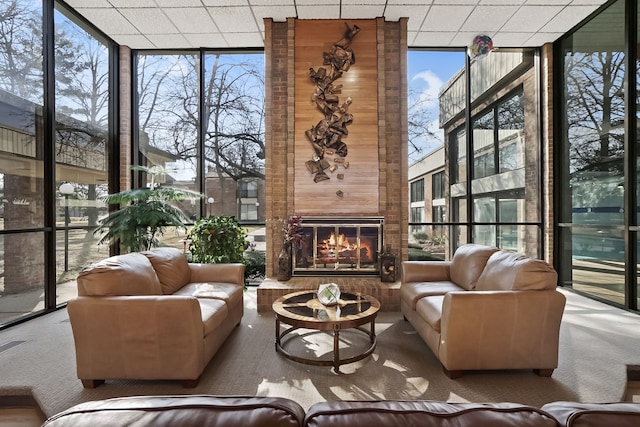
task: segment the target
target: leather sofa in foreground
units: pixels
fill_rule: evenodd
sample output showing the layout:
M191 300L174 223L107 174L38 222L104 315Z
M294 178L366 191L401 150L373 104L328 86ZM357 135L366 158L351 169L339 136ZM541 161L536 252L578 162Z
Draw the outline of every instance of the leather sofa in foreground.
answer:
M413 427L566 427L585 427L600 426L633 427L640 425L640 403L585 404L570 402L553 402L539 408L513 403L451 403L421 400L411 401L344 401L315 403L305 412L299 404L289 399L279 397L183 395L179 396L136 396L81 403L46 420L41 427L108 427L141 426L219 427L223 426L264 427L384 427L392 426Z
M240 322L243 315L244 264L202 264L188 263L181 251L174 248L158 248L148 251L111 257L84 268L77 277L78 297L69 301L67 308L74 336L78 377L86 388L93 388L108 379L143 379L182 380L185 387L195 387L203 370L232 331Z
M541 376L551 376L558 363L559 331L565 304L565 296L557 291L557 273L547 262L491 247L475 244L467 244L459 247L450 261L406 261L402 263L402 281L400 290L401 312L416 330L442 364L445 372L451 378L458 378L467 370L532 369Z

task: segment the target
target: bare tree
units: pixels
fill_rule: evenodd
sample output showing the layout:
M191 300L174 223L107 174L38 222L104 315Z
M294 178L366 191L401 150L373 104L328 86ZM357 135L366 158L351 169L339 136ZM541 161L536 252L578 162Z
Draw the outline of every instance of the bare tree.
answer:
M408 130L409 156L410 162L418 161L425 151L429 151L444 143L433 128L434 122L428 105L435 101L425 97L423 93L413 90L409 90L408 123Z
M237 55L238 61L229 61L230 55L206 55L206 67L204 89L202 96L204 107L203 115L204 121L202 128L205 138L205 162L217 171L237 180L247 177L265 178L261 163L264 158L264 122L263 81L261 65L245 56ZM199 55L177 55L172 57L141 56L138 75L139 83L140 129L148 134L152 145L176 155L182 160L193 163L197 158L197 137L200 120L199 111L200 92L199 75Z
M42 61L42 13L40 9L34 6L30 9L24 2L12 1L3 1L0 5L0 65L0 88L22 98L38 104L42 103L43 68Z

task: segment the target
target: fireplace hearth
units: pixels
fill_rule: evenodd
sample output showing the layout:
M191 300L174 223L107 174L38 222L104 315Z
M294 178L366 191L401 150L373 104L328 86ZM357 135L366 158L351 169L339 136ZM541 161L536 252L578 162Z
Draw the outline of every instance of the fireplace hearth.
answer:
M379 275L379 255L383 247L382 232L384 220L380 217L352 218L314 218L302 217L302 238L293 249L293 276L339 275Z

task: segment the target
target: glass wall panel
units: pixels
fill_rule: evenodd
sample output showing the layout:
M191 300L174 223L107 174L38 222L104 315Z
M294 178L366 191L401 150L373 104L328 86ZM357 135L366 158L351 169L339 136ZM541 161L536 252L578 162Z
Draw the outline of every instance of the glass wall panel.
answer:
M242 221L254 222L259 218L264 220L263 208L265 199L264 170L264 59L263 53L227 54L209 52L204 55L205 66L203 103L205 107L204 138L205 187L204 192L208 198L213 198L212 212L216 215L236 216ZM252 189L250 193L246 191L246 181L251 182Z
M44 310L44 232L24 232L18 233L0 234L0 324L15 320L37 311ZM23 257L22 247L30 248L31 253Z
M98 224L98 218L107 214L107 207L99 199L108 193L108 157L109 93L109 50L105 40L90 32L65 8L56 6L54 21L56 30L55 39L55 82L56 122L55 126L56 162L56 247L56 281L59 289L74 289L77 273L86 265L108 255L108 248L104 247L102 253L98 253L97 241L92 232ZM66 302L70 292L58 292L57 303Z
M44 143L43 124L43 66L42 1L19 0L0 3L0 112L0 318L0 324L16 319L44 307L43 297L45 280L44 271L44 232L32 230L44 227L43 172L42 148Z
M163 185L178 188L200 191L197 184L198 158L199 96L199 55L190 53L161 54L139 53L137 72L138 102L138 140L141 165L150 168L154 173L146 174L144 186ZM200 216L199 204L195 199L173 203L194 220Z
M580 291L621 304L625 302L624 273L624 174L625 154L624 150L625 124L625 45L624 24L625 0L618 0L561 42L564 89L563 154L559 157L565 161L559 183L562 199L567 204L560 209L563 226L572 228L563 232L560 252L571 256L572 263L560 263L561 276L567 284Z

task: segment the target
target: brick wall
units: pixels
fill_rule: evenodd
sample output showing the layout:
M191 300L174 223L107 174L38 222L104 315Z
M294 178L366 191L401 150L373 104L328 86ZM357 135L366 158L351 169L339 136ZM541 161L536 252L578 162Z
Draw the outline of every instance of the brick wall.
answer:
M402 259L406 259L408 213L406 208L408 204L407 121L407 65L406 18L396 22L385 22L382 18L374 20L376 32L377 72L368 77L376 80L378 91L378 114L379 204L377 214L385 218L384 241ZM295 34L296 20L291 18L285 22L274 22L270 19L264 19L265 29L266 161L266 191L267 277L274 277L278 254L282 243L281 223L292 215L297 214L294 201L295 177L295 84ZM318 37L326 37L329 44L338 40L342 34L319 34ZM326 206L326 215L332 215L333 206Z

